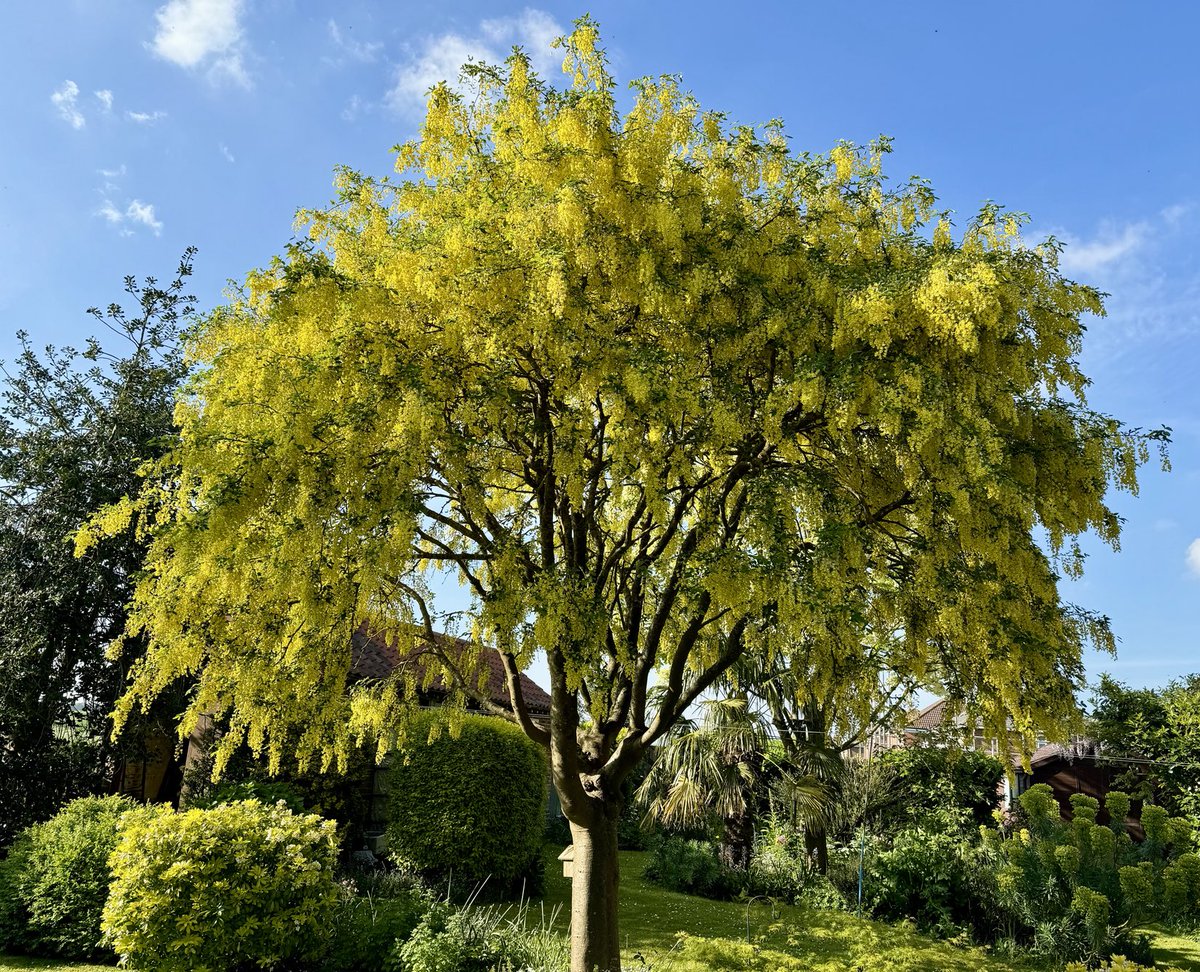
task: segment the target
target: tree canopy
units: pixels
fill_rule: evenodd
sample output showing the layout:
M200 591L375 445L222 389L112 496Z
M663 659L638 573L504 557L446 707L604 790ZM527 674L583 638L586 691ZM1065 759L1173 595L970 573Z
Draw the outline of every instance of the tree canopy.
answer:
M1102 676L1094 691L1087 730L1101 745L1099 759L1111 767L1118 787L1136 797L1160 804L1172 815L1189 818L1200 828L1200 673L1172 680L1163 688L1132 688L1107 675Z
M98 510L139 489L138 465L163 455L173 435L174 392L184 374L177 327L192 303L182 290L191 269L192 252L188 250L171 285L126 278L126 289L138 306L129 316L116 303L92 312L119 340L91 340L84 350L46 348L40 352L20 333L21 352L9 366L0 366L0 638L0 847L25 825L51 815L67 798L107 787L114 753L109 743L110 713L122 691L128 658L105 659L106 648L125 626L125 611L145 551L128 530L108 538L81 560L72 556L72 535Z
M450 623L503 653L520 724L550 751L551 769L575 837L576 968L616 966L615 823L621 779L738 657L806 641L857 645L865 630L897 637L896 664L918 677L929 671L978 707L995 731L1051 729L1072 704L1084 642L1112 647L1106 619L1062 602L1058 573L1080 569L1073 537L1088 529L1115 545L1120 521L1104 500L1109 485L1133 490L1149 437L1087 407L1078 363L1085 314L1102 312L1101 294L1060 276L1055 243L1027 247L1017 217L989 204L957 236L924 181L889 187L882 171L888 142L812 155L791 152L781 124L735 127L665 77L635 82L630 110L621 114L594 23L584 18L565 42L564 88L539 80L519 50L501 67L473 67L468 95L436 86L418 139L398 147L398 180L339 170L334 205L302 214L310 239L250 276L234 301L209 313L189 344L198 371L177 411L181 444L139 497L115 507L79 538L81 549L140 509L151 522L148 568L135 594L129 632L151 643L120 709L124 715L186 674L198 677L190 711L228 714L227 752L244 741L273 755L334 760L360 737L400 742L408 675L347 691L351 633L365 620L412 640ZM553 706L548 727L527 718L514 675L540 651L548 658ZM445 619L433 579L449 568L474 596L465 619ZM447 657L444 674L468 695L479 689L469 670Z

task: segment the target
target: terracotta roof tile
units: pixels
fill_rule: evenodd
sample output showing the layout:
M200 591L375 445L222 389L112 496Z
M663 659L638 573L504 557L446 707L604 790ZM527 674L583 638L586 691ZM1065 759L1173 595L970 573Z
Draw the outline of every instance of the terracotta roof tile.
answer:
M372 632L365 623L352 637L352 677L379 679L388 677L400 666L405 657L393 639L388 639ZM472 674L484 674L483 686L488 696L495 704L511 709L506 675L500 654L495 649L482 647L465 640L442 635L440 647L453 657L472 663L478 658L478 666ZM519 677L522 695L530 715L536 718L549 716L551 696L522 672ZM439 673L428 688L421 691L428 701L443 701L451 692ZM421 669L432 661L419 649L408 652L407 657Z
M908 723L906 729L920 731L927 731L939 728L946 719L948 702L941 698L920 710Z

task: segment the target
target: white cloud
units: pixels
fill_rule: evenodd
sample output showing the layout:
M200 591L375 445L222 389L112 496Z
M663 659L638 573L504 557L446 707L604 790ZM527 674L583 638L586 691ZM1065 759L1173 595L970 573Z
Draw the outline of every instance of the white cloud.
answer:
M1194 210L1195 206L1191 203L1177 203L1172 205L1165 207L1160 214L1165 223L1169 226L1174 227L1178 226L1186 216Z
M1187 549L1186 562L1189 569L1195 576L1200 576L1200 537L1191 542Z
M540 73L548 76L560 71L563 53L551 47L552 43L566 32L547 12L527 7L519 16L492 19L483 21L480 26L484 35L498 44L505 44L509 49L514 43L522 46L530 56L533 66Z
M101 104L103 109L106 113L111 111L114 97L112 91L108 89L94 90L94 95Z
M331 18L328 22L328 30L331 40L346 58L365 63L375 62L384 45L380 42L361 42L354 39Z
M74 81L66 80L60 88L51 94L50 99L57 109L60 116L77 131L85 126L85 119L77 106L79 91L78 85Z
M160 235L164 225L156 216L154 206L134 198L124 210L119 209L109 198L105 198L96 214L105 219L110 224L118 228L123 236L133 235L130 224L138 224L152 230L155 235Z
M206 69L211 81L227 80L244 87L251 86L244 64L246 50L241 23L242 0L171 0L156 11L157 30L150 47L160 57L186 69Z
M155 235L159 235L163 227L162 222L156 219L154 206L134 199L129 205L126 211L126 217L131 221L139 223L153 230Z
M341 112L341 118L345 121L352 122L357 119L364 109L364 103L358 94L351 96Z
M1147 239L1149 227L1146 223L1140 222L1126 225L1119 229L1111 224L1103 227L1097 236L1089 240L1082 240L1069 234L1062 236L1065 247L1060 258L1060 268L1067 274L1092 274L1126 258L1137 251Z
M1143 369L1152 359L1178 367L1179 349L1200 336L1200 273L1190 255L1200 247L1200 224L1185 217L1196 209L1196 203L1184 200L1137 220L1103 222L1090 234L1078 234L1059 227L1046 231L1030 230L1022 234L1027 241L1040 240L1049 232L1066 244L1058 262L1063 274L1091 283L1109 294L1105 301L1106 319L1088 321L1088 334L1085 343L1085 361L1094 365L1113 366L1119 361L1138 362ZM1121 381L1133 380L1133 375L1122 374Z
M393 86L387 96L388 103L399 112L417 113L426 103L428 89L444 80L459 90L461 67L469 61L499 63L504 60L512 46L519 45L527 52L535 69L544 76L553 76L562 58L550 48L549 43L566 32L547 12L527 8L519 16L484 20L479 24L478 33L468 36L451 32L425 39L397 69Z
M138 124L153 124L162 119L167 117L167 112L156 110L152 112L139 112L127 110L125 114L127 119Z
M223 142L219 147L223 157L230 163L235 163L235 158L232 152Z
M116 208L110 200L105 199L101 207L98 211L98 215L103 216L110 224L119 225L124 221L124 214Z

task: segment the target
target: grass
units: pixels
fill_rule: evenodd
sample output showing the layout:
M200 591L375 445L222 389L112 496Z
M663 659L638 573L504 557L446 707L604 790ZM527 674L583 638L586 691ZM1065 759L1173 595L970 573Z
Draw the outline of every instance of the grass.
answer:
M884 924L837 912L807 910L764 902L750 904L718 902L667 891L646 881L642 876L648 854L622 851L620 895L623 950L628 967L637 969L639 954L654 972L706 972L710 970L827 972L1030 972L1039 966L1005 961L976 948L960 948L924 937L911 928ZM560 862L548 855L545 901L547 912L556 905L561 906L559 921L565 924L569 910L570 881L562 876Z
M81 964L69 964L65 965L53 959L43 959L23 957L13 957L0 955L0 970L11 970L11 972L115 972L112 966Z
M1162 964L1175 967L1184 972L1200 972L1200 939L1185 937L1151 927L1150 931L1155 956Z

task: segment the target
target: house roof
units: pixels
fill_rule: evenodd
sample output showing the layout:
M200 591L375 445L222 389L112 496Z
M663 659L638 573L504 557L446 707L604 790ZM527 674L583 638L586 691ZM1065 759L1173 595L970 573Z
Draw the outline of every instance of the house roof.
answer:
M401 649L395 637L387 637L373 631L364 623L352 637L352 676L367 679L381 679L389 677L399 668L411 664L418 682L423 682L426 666L439 664L430 648ZM481 688L492 702L511 711L512 707L503 660L495 649L477 645L467 640L438 634L439 642L438 648L464 667L471 667L465 677L482 676ZM528 676L521 672L519 679L522 697L531 716L535 718L549 717L551 697ZM420 692L426 701L439 702L450 696L450 688L440 673Z
M946 699L939 699L920 710L909 720L906 729L912 731L929 731L939 728L946 719L948 703Z
M1057 743L1049 743L1038 748L1030 757L1030 767L1034 768L1046 765L1060 759L1067 762L1072 762L1082 759L1094 759L1098 753L1098 746L1094 740L1086 739L1079 739L1073 742L1065 744Z

